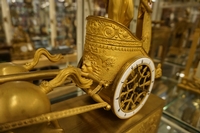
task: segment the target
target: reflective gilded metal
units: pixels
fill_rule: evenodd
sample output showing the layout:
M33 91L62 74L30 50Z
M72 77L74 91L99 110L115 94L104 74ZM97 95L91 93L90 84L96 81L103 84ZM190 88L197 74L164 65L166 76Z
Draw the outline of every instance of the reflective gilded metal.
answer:
M39 132L43 133L50 132L55 133L63 131L59 127L54 120L65 117L81 113L95 109L105 107L109 104L104 102L92 105L75 108L73 109L65 110L58 112L54 112L50 113L50 103L48 98L46 94L53 90L53 88L60 85L69 77L75 82L76 82L78 87L85 89L89 88L93 80L84 78L82 76L81 69L73 67L69 67L60 71L58 75L52 80L48 82L44 80L39 87L29 82L25 81L11 81L0 85L0 98L0 102L3 108L0 112L0 132L6 131L10 131L15 133L28 132L32 132L37 131L39 126ZM38 124L42 123L42 124L38 126L32 126L33 125ZM48 130L47 129L52 126L54 127ZM27 128L26 126L31 126L31 127ZM22 127L19 129L17 128Z
M1 116L0 117L5 118L5 114L10 115L8 120L4 118L0 123L0 132L5 132L22 133L34 131L44 133L51 133L63 132L56 120L65 117L78 114L98 108L103 108L106 110L112 110L118 118L125 119L131 117L142 108L150 94L155 78L159 78L161 75L161 67L159 64L155 70L154 64L148 55L149 47L150 49L151 27L150 14L151 10L149 5L148 0L141 0L139 11L139 19L141 20L138 28L140 31L137 35L132 34L128 28L128 24L131 19L130 11L131 4L126 3L128 7L123 6L122 10L127 12L121 14L120 18L123 22L111 19L116 18L115 9L119 9L119 3L108 6L108 11L112 12L109 18L94 16L87 17L85 45L83 56L79 63L78 67L68 67L60 71L55 78L50 81L44 81L38 86L26 81L11 81L1 84L0 87L6 89L0 89L0 101L5 101L10 102L8 105L2 102L1 106L4 112L0 112ZM51 112L49 108L49 101L47 98L46 94L53 90L54 88L63 84L66 78L70 78L76 85L81 88L98 103L56 112ZM33 68L27 65L25 70ZM18 117L13 117L9 113L12 113ZM36 63L30 63L33 67ZM19 73L20 76L25 74ZM28 115L23 115L24 112ZM29 95L31 96L29 100Z
M30 70L34 68L34 66L36 66L39 61L40 57L43 55L48 58L51 62L57 62L64 58L65 57L61 54L59 54L51 55L46 49L42 48L40 48L35 52L34 57L32 61L33 62L29 62L24 65L24 67L28 70Z
M134 11L133 8L133 1L131 0L104 0L105 1L108 13L108 18L109 18L117 22L119 22L128 27L130 23L133 18Z
M45 49L43 48L38 49L35 53L34 56L34 57L32 61L27 63L24 65L20 65L8 62L9 63L1 63L0 66L0 76L3 75L17 74L21 73L25 73L32 69L36 66L39 61L39 60L42 55L46 57L52 62L56 62L62 59L63 57L64 59L64 56L60 54L52 55ZM12 79L12 75L10 78ZM19 75L18 76L19 78ZM23 78L23 75L22 76ZM7 77L8 79L8 76Z
M120 95L120 100L119 100L121 108L124 112L128 112L132 110L137 108L138 104L139 106L143 99L143 96L145 96L146 92L150 91L148 89L151 81L148 79L151 78L151 69L146 65L139 65L131 72L123 84L123 87L121 91L119 97ZM130 100L131 97L134 100ZM141 82L139 81L144 80ZM131 95L130 97L128 96ZM145 74L146 73L148 74Z

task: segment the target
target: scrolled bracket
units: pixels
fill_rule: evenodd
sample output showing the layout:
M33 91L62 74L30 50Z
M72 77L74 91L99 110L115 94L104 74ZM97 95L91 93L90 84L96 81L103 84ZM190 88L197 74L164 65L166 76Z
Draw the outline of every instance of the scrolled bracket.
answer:
M58 54L52 55L45 49L43 48L38 49L35 53L34 56L34 57L32 61L27 63L24 65L22 66L28 70L30 70L34 68L34 65L35 67L38 63L41 56L42 55L46 56L51 62L55 62L59 61L65 57L61 54Z
M48 93L54 89L52 88L59 86L64 83L67 78L73 79L71 80L79 87L83 89L91 88L89 87L92 85L93 81L92 79L88 79L84 77L82 77L81 71L80 69L75 67L70 66L66 68L62 70L61 70L55 78L48 82L49 81L42 81L42 83L40 85L41 90L45 93L47 94Z

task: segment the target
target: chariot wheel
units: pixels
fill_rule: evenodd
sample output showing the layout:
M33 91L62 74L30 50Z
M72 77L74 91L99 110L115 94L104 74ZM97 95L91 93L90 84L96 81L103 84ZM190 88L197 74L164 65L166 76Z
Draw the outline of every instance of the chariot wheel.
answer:
M119 73L118 73L116 78L114 82L113 88L114 94L113 93L112 109L116 116L122 119L125 119L130 117L137 113L143 106L145 103L151 92L154 83L155 77L155 67L153 62L150 58L146 57L135 57L124 65Z

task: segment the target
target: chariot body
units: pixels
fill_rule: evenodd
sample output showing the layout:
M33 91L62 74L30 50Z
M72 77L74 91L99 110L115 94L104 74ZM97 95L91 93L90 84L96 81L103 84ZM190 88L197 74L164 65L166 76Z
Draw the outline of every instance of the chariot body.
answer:
M0 115L0 132L14 131L14 133L29 132L34 131L39 123L52 122L56 130L58 127L55 120L65 117L81 113L99 108L105 108L107 111L111 109L118 118L125 119L131 117L139 111L145 103L149 96L154 83L155 78L160 76L161 72L161 68L159 67L155 69L153 61L149 58L148 53L150 48L151 30L150 9L147 1L143 0L141 1L140 8L137 31L136 36L124 25L111 19L97 16L91 16L87 17L86 36L83 56L78 65L78 67L68 67L57 73L55 78L50 81L43 81L39 87L27 81L15 81L11 80L1 84L0 87L6 89L0 89L0 94L3 94L3 90L7 92L7 94L0 97L0 104L5 106L4 112L0 113L1 114L7 114L9 111L9 120L3 116ZM64 82L66 78L70 78L77 86L81 88L98 103L72 109L68 109L56 112L51 112L49 108L50 104L45 94L49 93L54 88ZM11 106L11 102L6 105L3 102L12 98L12 96L19 92L20 98L25 96L27 100L31 99L32 97L27 98L22 88L26 88L27 92L35 94L37 98L42 100L36 105L43 109L39 112L35 112L28 106L15 100L16 107ZM22 107L27 113L27 115L17 114L22 110L18 107ZM40 125L41 132L43 133L47 130L44 125ZM31 130L26 127L31 125ZM12 93L14 89L15 94Z

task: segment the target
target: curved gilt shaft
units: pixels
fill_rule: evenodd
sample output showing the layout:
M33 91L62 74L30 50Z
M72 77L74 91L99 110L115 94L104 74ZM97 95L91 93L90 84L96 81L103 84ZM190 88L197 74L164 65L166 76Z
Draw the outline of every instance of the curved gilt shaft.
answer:
M24 67L28 70L30 70L35 67L38 63L41 56L42 55L46 56L51 62L56 62L64 58L65 57L61 54L58 54L52 55L45 49L43 48L38 49L35 53L34 56L34 57L32 61L27 63L22 67Z
M79 114L96 109L106 107L107 105L107 103L105 102L101 103L98 103L90 105L83 106L70 109L66 109L61 111L54 112L46 114L42 114L42 115L31 118L29 118L22 120L8 123L4 124L0 124L0 132L7 131L13 129L14 129L31 125L36 124L47 122L48 122L59 119L75 115Z
M68 67L60 71L56 77L50 81L49 82L47 81L43 81L40 86L43 92L47 94L48 93L53 90L53 88L58 86L62 84L63 84L66 79L67 78L71 78L74 83L79 87L84 89L85 88L90 88L90 86L93 82L93 80L89 79L83 78L81 74L81 70L78 68L74 67L70 66L72 67Z

